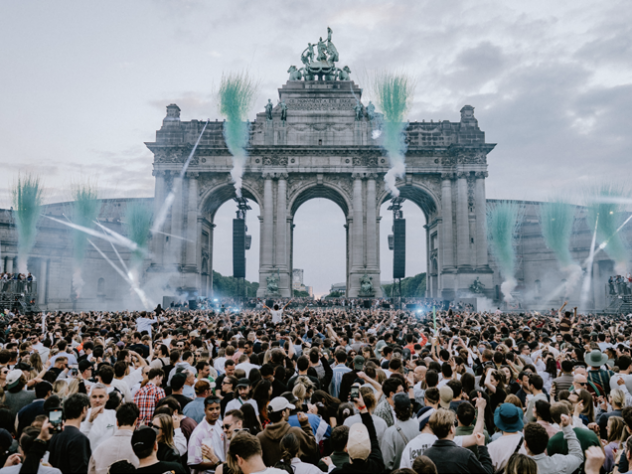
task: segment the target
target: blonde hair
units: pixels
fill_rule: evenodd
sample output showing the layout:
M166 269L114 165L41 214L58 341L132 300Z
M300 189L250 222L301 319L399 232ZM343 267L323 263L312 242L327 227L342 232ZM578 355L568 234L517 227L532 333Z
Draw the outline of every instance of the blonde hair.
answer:
M309 378L305 376L299 376L296 381L292 394L299 400L301 405L306 398L309 391L313 389L313 384Z
M521 409L523 409L524 408L520 398L513 394L509 394L505 399L504 403L508 403L512 404Z
M436 436L440 439L446 438L449 434L451 429L454 425L456 417L456 415L453 411L440 408L432 414L428 422L430 427Z
M619 389L615 389L611 391L610 395L612 404L615 405L619 406L621 408L625 407L625 395L623 391Z
M79 379L73 379L68 386L68 388L66 394L67 397L74 394L79 393L79 388L80 384Z
M619 448L622 448L622 441L625 441L627 437L627 434L625 430L625 422L623 418L618 416L613 416L608 419L607 427L609 428L607 438L608 443L615 441L619 442Z
M174 431L173 422L172 417L166 414L160 414L154 415L153 420L158 419L160 422L161 432L157 439L158 442L161 442L170 447L175 449L174 439L173 441Z
M371 413L376 406L376 398L374 393L372 389L368 387L364 386L359 389L367 409Z
M537 464L533 459L526 455L518 453L513 453L509 459L505 470L506 474L538 474L538 468Z
M68 383L64 380L56 380L53 384L53 391L60 399L64 399L68 395L69 388Z

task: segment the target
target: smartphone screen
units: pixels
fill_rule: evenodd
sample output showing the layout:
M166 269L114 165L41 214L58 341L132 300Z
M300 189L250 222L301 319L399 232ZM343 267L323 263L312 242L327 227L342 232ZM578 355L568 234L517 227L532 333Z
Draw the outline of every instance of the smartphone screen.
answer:
M62 410L51 410L49 413L49 421L54 427L56 431L59 431L61 428L63 414Z
M351 387L350 394L350 399L353 400L357 400L359 396L359 387L355 386L356 387Z

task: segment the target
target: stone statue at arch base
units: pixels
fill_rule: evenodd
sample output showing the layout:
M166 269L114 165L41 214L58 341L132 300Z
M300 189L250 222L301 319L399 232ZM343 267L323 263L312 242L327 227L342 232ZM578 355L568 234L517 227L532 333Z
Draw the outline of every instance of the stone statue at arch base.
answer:
M281 296L279 289L279 276L274 274L266 277L267 291L267 296L273 297L277 297Z
M369 277L366 273L360 278L360 286L359 297L374 297L375 293L372 282L372 277Z

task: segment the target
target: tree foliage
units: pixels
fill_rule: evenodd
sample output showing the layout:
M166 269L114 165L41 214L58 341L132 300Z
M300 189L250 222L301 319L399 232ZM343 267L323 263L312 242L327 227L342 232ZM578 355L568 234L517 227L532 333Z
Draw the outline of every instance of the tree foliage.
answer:
M259 286L259 282L250 282L246 280L236 278L229 276L224 276L217 272L213 271L213 294L217 297L238 297L242 296L251 297L255 297ZM244 290L244 282L245 284L245 293Z
M425 297L426 287L426 273L421 273L412 277L408 277L401 280L402 297ZM386 284L382 285L384 297L389 297L393 294L397 293L397 289L393 290L393 287L396 283Z

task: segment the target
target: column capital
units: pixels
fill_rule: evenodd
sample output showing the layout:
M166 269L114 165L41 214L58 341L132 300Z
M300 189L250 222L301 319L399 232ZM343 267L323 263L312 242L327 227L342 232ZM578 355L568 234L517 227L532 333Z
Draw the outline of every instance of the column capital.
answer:
M289 175L287 172L277 172L276 174L276 178L279 180L287 180L287 179Z
M486 171L482 172L476 172L475 174L475 178L478 179L483 179L488 177L488 172Z
M274 177L274 173L269 171L266 171L262 172L262 177L265 179L272 179Z
M165 177L166 173L166 171L162 170L153 170L152 172L152 176L157 177Z
M199 172L186 171L185 176L188 179L195 179L199 178L200 174Z
M455 173L453 172L444 172L442 173L441 174L441 179L445 181L452 180L454 179L455 175Z
M468 177L469 173L470 172L460 171L458 172L457 173L457 179L466 179Z
M356 180L360 180L364 178L366 174L362 173L354 172L356 173L352 173L352 179Z

